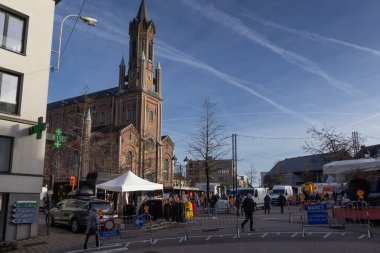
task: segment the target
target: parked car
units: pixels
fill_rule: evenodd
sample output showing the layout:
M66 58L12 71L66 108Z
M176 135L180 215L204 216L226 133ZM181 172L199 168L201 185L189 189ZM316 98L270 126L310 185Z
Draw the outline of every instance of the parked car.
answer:
M87 222L90 210L93 208L103 211L103 218L108 219L106 218L116 217L113 213L110 203L106 201L97 199L91 199L77 198L75 199L65 199L56 204L50 211L46 216L46 221L50 222L50 226L53 226L57 224L61 224L70 226L71 231L75 233L80 231L87 226Z

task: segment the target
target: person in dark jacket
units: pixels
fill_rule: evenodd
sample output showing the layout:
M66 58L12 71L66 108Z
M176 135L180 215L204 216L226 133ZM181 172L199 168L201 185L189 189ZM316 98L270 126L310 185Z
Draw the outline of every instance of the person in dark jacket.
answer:
M253 228L253 220L254 202L251 194L248 194L246 198L243 201L242 206L244 209L245 215L245 219L241 225L241 227L244 231L244 226L248 221L249 219L250 223L250 231L255 231Z
M213 194L210 200L210 204L211 214L213 217L214 218L216 218L216 205L218 201L218 199L217 195Z
M271 198L267 193L264 199L264 205L265 215L268 211L268 215L270 213L271 205Z
M278 198L278 202L280 206L281 210L282 215L284 213L284 209L283 211L285 204L286 206L286 200L285 196L281 193L279 197Z
M92 209L89 215L86 230L86 237L84 247L84 249L87 249L87 245L90 235L95 235L96 237L96 247L98 247L100 246L99 241L97 225L99 221L99 217L95 208L92 208Z

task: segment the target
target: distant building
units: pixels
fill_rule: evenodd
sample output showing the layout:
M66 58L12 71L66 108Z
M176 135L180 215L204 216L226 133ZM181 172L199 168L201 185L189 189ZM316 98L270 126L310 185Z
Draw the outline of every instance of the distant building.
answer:
M329 154L320 154L318 155L312 155L292 158L288 158L279 162L265 175L263 183L263 187L271 187L276 184L297 185L310 181L315 182L323 182L327 179L326 175L323 175L323 165L335 160L333 155ZM349 156L347 153L347 157L349 160Z
M43 182L43 168L45 148L45 131L40 135L41 139L37 139L35 134L30 134L29 129L35 125L39 117L45 119L48 89L48 85L55 2L51 0L28 1L22 0L0 0L0 7L0 151L0 241L20 240L38 236L38 222L33 217L37 214L36 210L31 214L25 215L23 220L15 212L15 204L19 201L34 201L38 208Z
M248 179L248 177L246 176L238 176L237 179L237 183L238 181L237 186L239 188L249 188L250 186Z
M76 176L84 180L88 173L94 172L113 173L123 173L129 170L141 177L151 181L162 183L166 186L172 186L173 174L173 158L174 144L169 136L162 136L162 96L161 67L159 61L154 68L154 41L156 30L155 24L150 18L144 1L142 1L136 17L129 24L129 61L126 65L123 56L119 65L119 86L104 90L48 104L47 116L48 132L52 135L56 129L61 129L66 137L66 142L62 143L61 148L55 148L53 141L48 141L46 151L45 174L44 182L49 185L55 182L68 181L71 176Z
M210 182L215 183L220 183L220 186L224 187L225 185L228 189L232 189L233 184L232 179L233 181L233 166L232 159L220 160L211 160L210 158L209 165L209 170ZM196 183L201 183L206 182L205 160L189 160L186 169L186 178L190 185L191 186L195 186Z

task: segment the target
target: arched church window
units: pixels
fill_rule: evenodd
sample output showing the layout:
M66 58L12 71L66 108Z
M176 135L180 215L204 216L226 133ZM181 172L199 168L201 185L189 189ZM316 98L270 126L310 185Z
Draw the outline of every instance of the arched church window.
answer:
M105 112L103 111L100 112L100 117L99 122L100 124L104 124L106 120L105 119Z
M153 111L149 111L149 121L152 122L153 122Z
M163 178L163 181L169 181L169 169L170 161L167 157L164 162Z
M131 110L129 107L127 110L126 116L126 120L129 121L131 120Z
M132 161L133 155L131 151L127 151L126 156L126 169L128 170L132 170Z

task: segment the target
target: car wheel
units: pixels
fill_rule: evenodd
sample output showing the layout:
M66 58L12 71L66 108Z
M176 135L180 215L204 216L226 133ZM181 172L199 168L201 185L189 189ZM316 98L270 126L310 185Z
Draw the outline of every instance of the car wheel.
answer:
M54 219L51 214L47 214L46 217L46 224L49 225L49 223L52 228L55 224L54 221Z
M73 220L72 218L71 225L71 231L75 233L79 232L80 228L80 226L78 220L74 218Z

